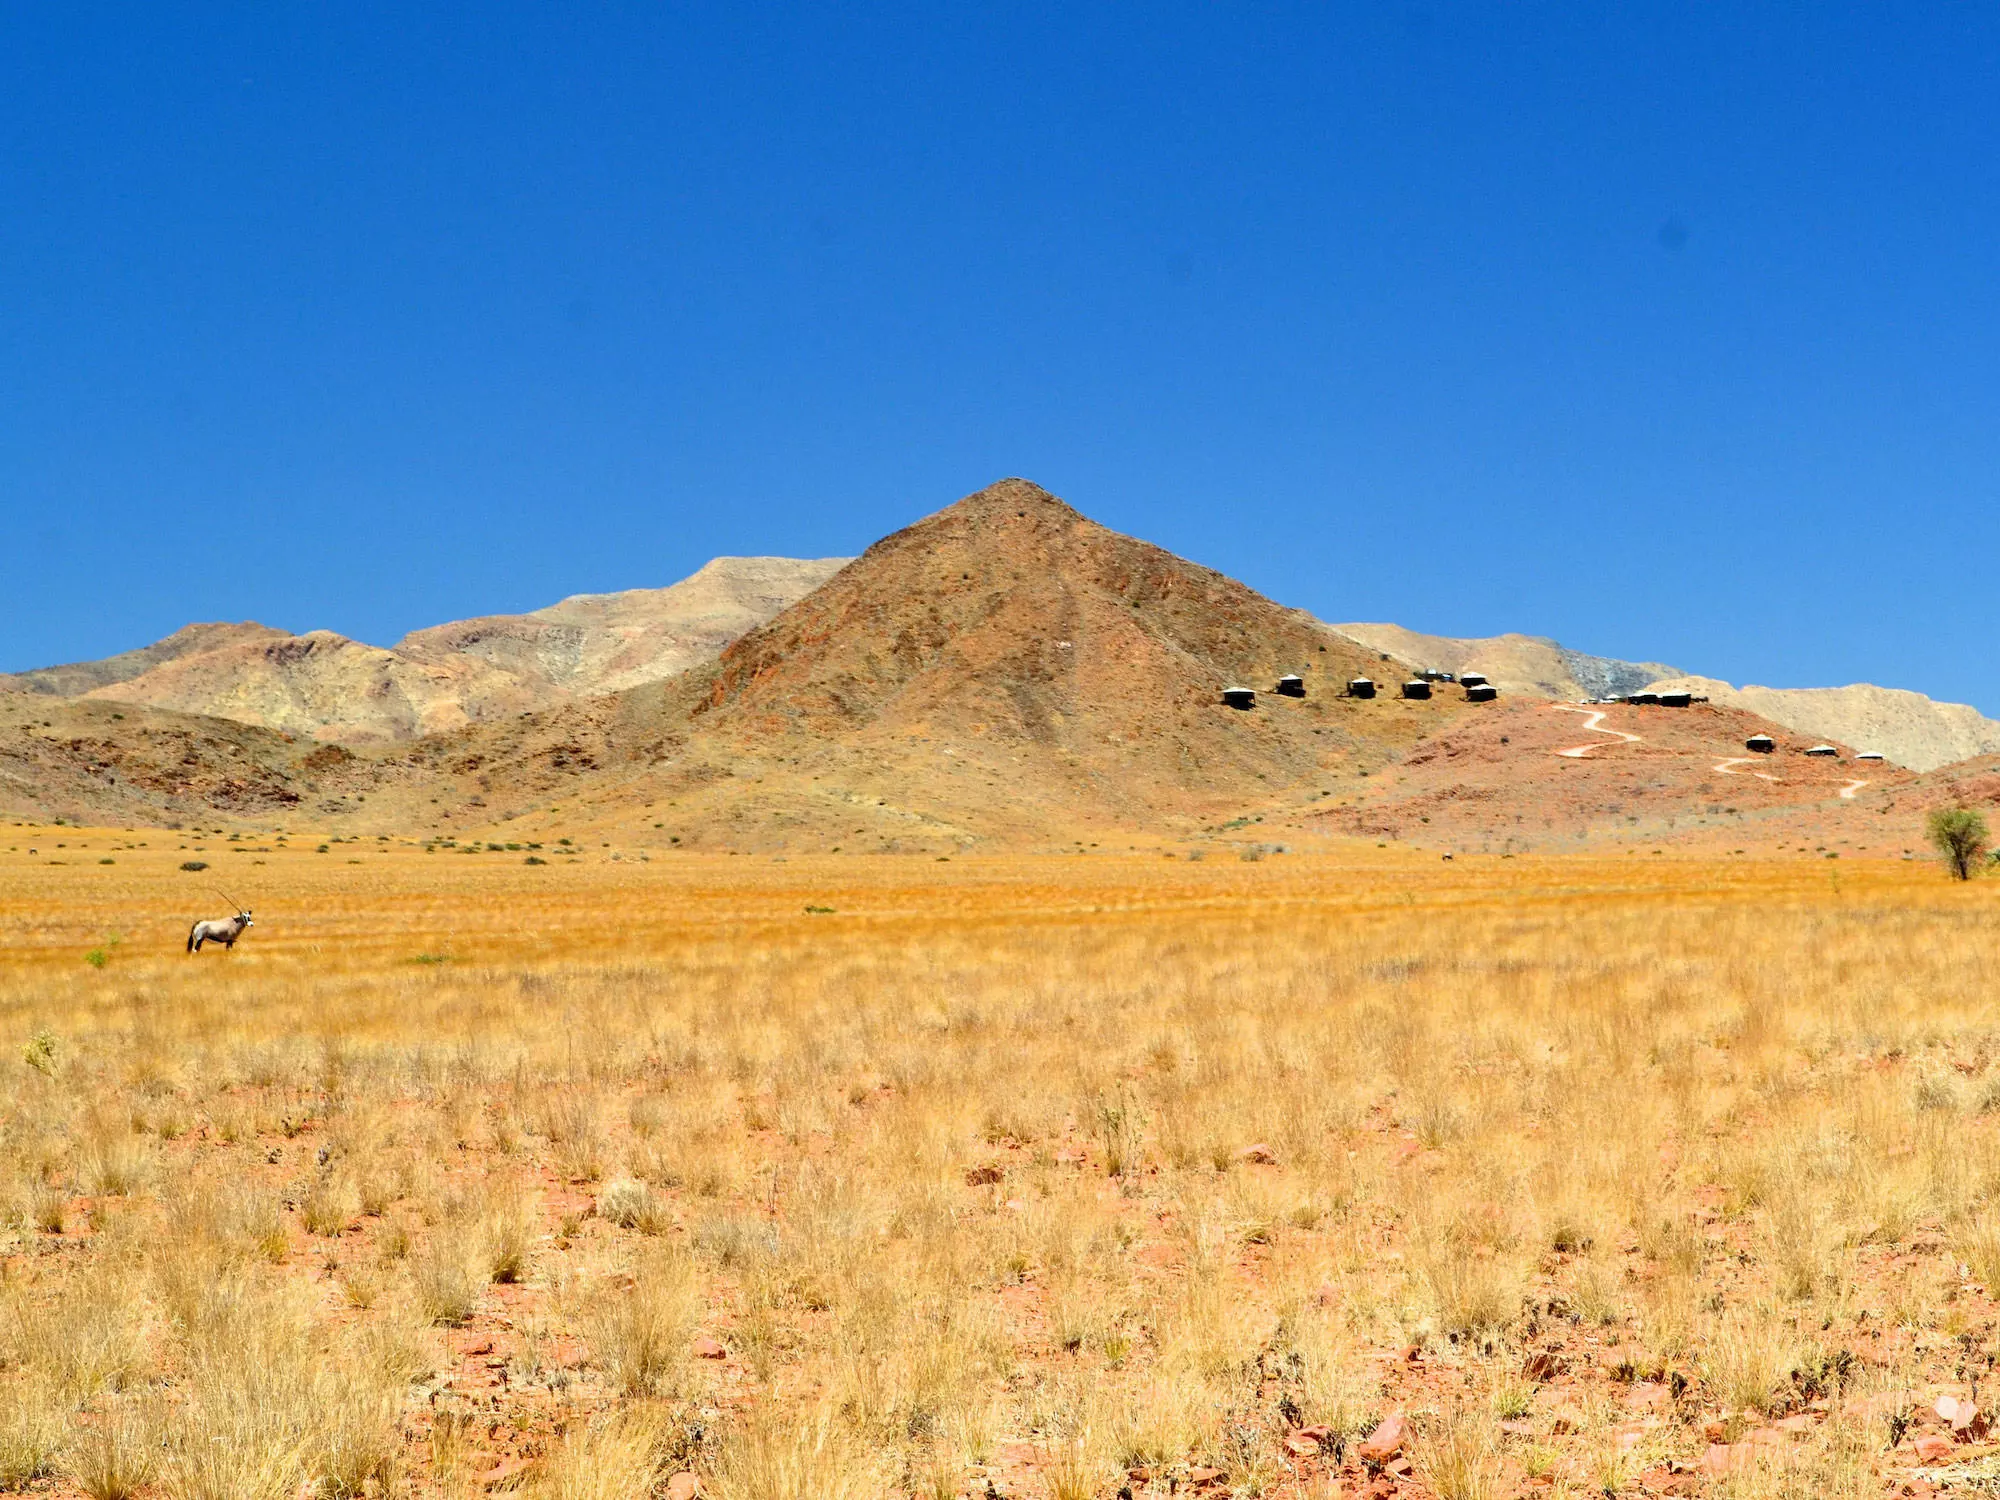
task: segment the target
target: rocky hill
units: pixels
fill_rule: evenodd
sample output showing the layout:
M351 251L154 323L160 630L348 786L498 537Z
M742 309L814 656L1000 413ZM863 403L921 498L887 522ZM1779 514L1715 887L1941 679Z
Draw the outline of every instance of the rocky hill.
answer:
M1812 839L1815 845L1881 854L1920 840L1920 817L1914 811L1891 823L1883 815L1899 799L1930 797L1918 776L1899 767L1855 760L1852 747L1838 743L1833 757L1805 753L1824 737L1797 734L1741 708L1716 703L1677 709L1620 704L1593 709L1525 697L1503 700L1431 737L1382 774L1358 784L1300 823L1301 827L1456 851L1493 852L1671 846L1720 854ZM1776 742L1770 753L1747 753L1745 740L1767 734Z
M714 657L726 644L832 577L846 559L719 558L678 584L659 589L574 597L530 614L482 618L416 631L392 648L371 646L325 630L295 636L252 623L193 625L152 646L107 659L0 677L0 685L48 695L85 697L213 718L351 745L394 743L546 708L574 697L617 691L673 675Z
M76 699L15 689L0 691L0 809L14 818L157 826L225 819L233 825L269 827L303 824L344 807L361 807L375 778L372 768L341 749L242 724L85 698Z
M1878 751L1892 762L1916 771L1928 771L1977 756L2000 752L2000 724L1967 705L1939 702L1919 693L1864 684L1818 689L1776 689L1758 686L1735 687L1716 679L1670 674L1648 685L1655 688L1682 688L1760 715L1801 733Z
M1459 674L1469 671L1483 673L1506 694L1527 694L1567 701L1632 692L1676 670L1657 663L1635 663L1573 651L1548 638L1511 633L1489 638L1460 639L1424 634L1391 624L1343 624L1329 628L1365 647L1387 655L1412 670L1431 668Z
M454 738L444 756L477 759L495 787L560 802L564 819L653 824L681 846L947 848L988 841L1061 847L1136 828L1184 831L1318 800L1340 779L1381 768L1465 708L1452 694L1428 703L1342 698L1347 678L1373 670L1378 658L1218 573L1097 525L1034 484L1008 479L877 543L820 589L728 647L713 664L610 700ZM1239 683L1261 690L1252 711L1224 705L1220 689ZM1287 672L1305 677L1306 698L1282 698L1269 690Z

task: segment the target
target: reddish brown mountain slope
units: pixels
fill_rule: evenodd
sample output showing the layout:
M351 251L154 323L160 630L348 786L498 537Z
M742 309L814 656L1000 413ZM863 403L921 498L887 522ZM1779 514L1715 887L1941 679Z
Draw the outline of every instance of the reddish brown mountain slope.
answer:
M1267 807L1316 801L1328 775L1384 765L1462 710L1457 701L1353 703L1336 689L1380 659L1218 573L1097 525L1033 484L1007 479L883 540L809 596L683 678L623 695L612 712L570 711L463 741L497 786L555 794L583 760L598 774L563 809L608 824L657 821L685 843L942 846L985 840L1063 845L1123 828L1170 834ZM1221 703L1220 689L1238 683L1259 689L1258 707L1241 713ZM1310 696L1296 701L1269 692L1279 675L1304 675Z
M1347 787L1337 803L1300 826L1452 850L1571 849L1631 843L1719 850L1800 842L1882 852L1909 842L1910 809L1923 793L1925 778L1885 762L1857 762L1846 745L1836 757L1807 756L1813 742L1740 709L1714 704L1681 709L1616 705L1589 710L1518 698L1466 717L1379 776ZM1774 754L1752 755L1743 742L1754 734L1770 734L1778 744ZM1893 839L1884 817L1900 805L1904 814Z

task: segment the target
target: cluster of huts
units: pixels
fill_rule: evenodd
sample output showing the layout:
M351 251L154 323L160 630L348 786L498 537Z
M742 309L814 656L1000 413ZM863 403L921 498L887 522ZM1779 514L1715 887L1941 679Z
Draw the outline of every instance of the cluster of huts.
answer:
M1772 736L1759 733L1745 739L1745 748L1757 754L1774 754L1778 745ZM1803 753L1811 757L1837 758L1839 753L1836 747L1824 742L1807 748ZM1886 759L1882 752L1868 750L1857 752L1855 756L1856 761L1882 762Z
M1410 700L1428 700L1432 698L1434 684L1455 682L1463 688L1466 700L1472 702L1491 702L1498 698L1498 690L1480 673L1467 673L1455 678L1451 673L1427 671L1401 684L1400 697ZM1222 700L1229 707L1244 710L1255 708L1256 690L1238 685L1222 689ZM1344 697L1371 700L1378 696L1378 684L1368 677L1355 677L1346 684ZM1306 688L1301 676L1290 674L1280 678L1273 689L1278 695L1297 698L1306 697Z

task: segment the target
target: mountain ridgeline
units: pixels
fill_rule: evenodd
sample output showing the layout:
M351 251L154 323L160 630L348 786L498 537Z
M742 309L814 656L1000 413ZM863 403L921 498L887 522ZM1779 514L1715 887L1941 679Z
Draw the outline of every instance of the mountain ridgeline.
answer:
M209 817L383 831L542 835L595 831L647 848L878 851L1114 847L1116 839L1318 834L1422 840L1452 833L1469 847L1588 847L1604 830L1654 841L1815 827L1924 793L1915 773L2000 750L2000 726L1966 708L1880 688L1775 692L1686 678L1671 666L1587 655L1538 636L1451 639L1384 624L1328 626L1209 569L1098 525L1029 481L1010 478L966 497L846 559L720 558L672 587L573 597L534 612L453 621L376 648L324 630L295 635L254 624L192 625L153 645L108 658L0 677L0 807L19 815L157 823ZM1712 704L1672 724L1634 718L1581 743L1576 703L1684 680ZM1801 756L1813 738L1879 751L1904 772L1849 776L1847 761L1745 773L1733 759L1761 731ZM1483 673L1502 689L1501 708L1472 706L1456 689L1405 700L1396 683L1423 668ZM1357 675L1386 680L1372 700L1344 692ZM1247 712L1223 702L1228 686L1259 693ZM1271 691L1292 673L1305 681L1303 697ZM1984 789L1994 778L1966 775L1950 785Z

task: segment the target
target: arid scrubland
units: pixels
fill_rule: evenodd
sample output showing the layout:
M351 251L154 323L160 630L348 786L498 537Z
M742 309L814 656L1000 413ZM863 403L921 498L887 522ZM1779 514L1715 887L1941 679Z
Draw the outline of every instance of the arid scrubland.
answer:
M221 907L176 855L98 834L71 865L0 855L0 907L11 935L0 982L0 1486L177 1499L502 1491L609 1500L661 1491L742 1500L858 1496L1433 1493L1868 1495L1986 1454L1984 1417L1938 1416L1939 1397L1992 1402L2000 1273L2000 1033L1992 1003L1997 885L1947 883L1933 866L1554 859L1419 863L1396 852L1193 862L1152 857L518 863L520 855L278 851L218 873L259 915L235 954L182 955L186 922ZM1401 1413L1401 1447L1362 1440Z

